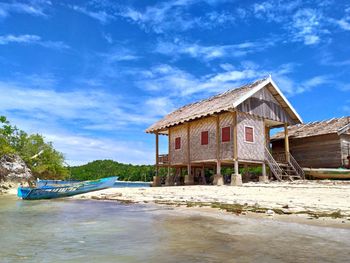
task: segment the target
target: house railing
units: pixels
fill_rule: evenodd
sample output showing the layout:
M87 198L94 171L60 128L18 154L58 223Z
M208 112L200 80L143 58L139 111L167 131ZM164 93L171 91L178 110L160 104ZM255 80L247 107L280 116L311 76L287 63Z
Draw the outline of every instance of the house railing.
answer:
M282 176L284 173L272 155L267 147L265 145L265 158L267 163L270 168L271 172L273 173L277 180L282 181Z
M297 173L304 181L305 177L305 173L304 171L299 164L292 155L292 154L289 153L289 163Z
M169 164L169 158L168 154L162 154L158 155L158 164L162 165L167 164Z
M272 155L274 159L275 159L277 163L287 163L286 155L285 152L273 152Z

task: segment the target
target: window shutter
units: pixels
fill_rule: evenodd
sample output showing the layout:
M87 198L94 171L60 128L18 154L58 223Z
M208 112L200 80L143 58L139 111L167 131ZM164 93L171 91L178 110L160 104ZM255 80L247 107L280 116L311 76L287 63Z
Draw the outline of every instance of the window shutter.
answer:
M203 131L201 134L201 145L208 145L208 131Z
M181 137L177 137L176 139L175 137L175 149L180 149L181 147Z
M226 127L222 128L222 142L229 142L230 140L230 127Z
M245 127L245 140L248 142L254 142L254 135L253 133L254 131L252 127Z

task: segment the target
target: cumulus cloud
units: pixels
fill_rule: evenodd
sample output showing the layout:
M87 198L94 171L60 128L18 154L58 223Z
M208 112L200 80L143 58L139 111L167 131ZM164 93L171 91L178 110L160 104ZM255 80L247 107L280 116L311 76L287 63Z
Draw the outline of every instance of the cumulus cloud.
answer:
M291 31L293 35L293 41L302 41L306 45L313 45L319 43L323 34L327 33L327 30L323 29L322 24L322 20L323 18L321 14L315 10L311 9L300 9L293 17L293 19L290 25L292 27Z

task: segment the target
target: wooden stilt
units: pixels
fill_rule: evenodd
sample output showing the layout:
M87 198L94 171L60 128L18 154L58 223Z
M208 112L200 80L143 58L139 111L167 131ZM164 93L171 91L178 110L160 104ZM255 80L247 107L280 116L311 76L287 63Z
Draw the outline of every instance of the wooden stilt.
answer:
M290 161L289 152L289 140L288 129L288 125L286 122L284 125L285 141L285 151L286 161L288 162Z
M194 182L194 177L192 172L190 152L191 145L190 138L190 123L188 123L187 126L187 174L185 177L185 185L192 185Z
M153 179L153 185L151 186L160 186L161 184L159 173L159 136L158 132L155 133L156 143L156 160L155 169L156 167L155 175Z

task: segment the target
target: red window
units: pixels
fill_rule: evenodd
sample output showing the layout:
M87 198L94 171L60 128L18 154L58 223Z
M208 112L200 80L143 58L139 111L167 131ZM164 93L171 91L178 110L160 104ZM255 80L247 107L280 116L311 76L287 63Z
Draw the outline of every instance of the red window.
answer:
M248 142L254 142L254 131L253 127L245 127L245 141Z
M181 147L181 137L177 137L176 139L175 137L175 149L180 149Z
M225 127L223 128L222 129L222 135L221 139L222 137L222 142L229 142L230 140L230 127Z
M208 145L208 131L204 131L202 132L201 133L201 145Z

